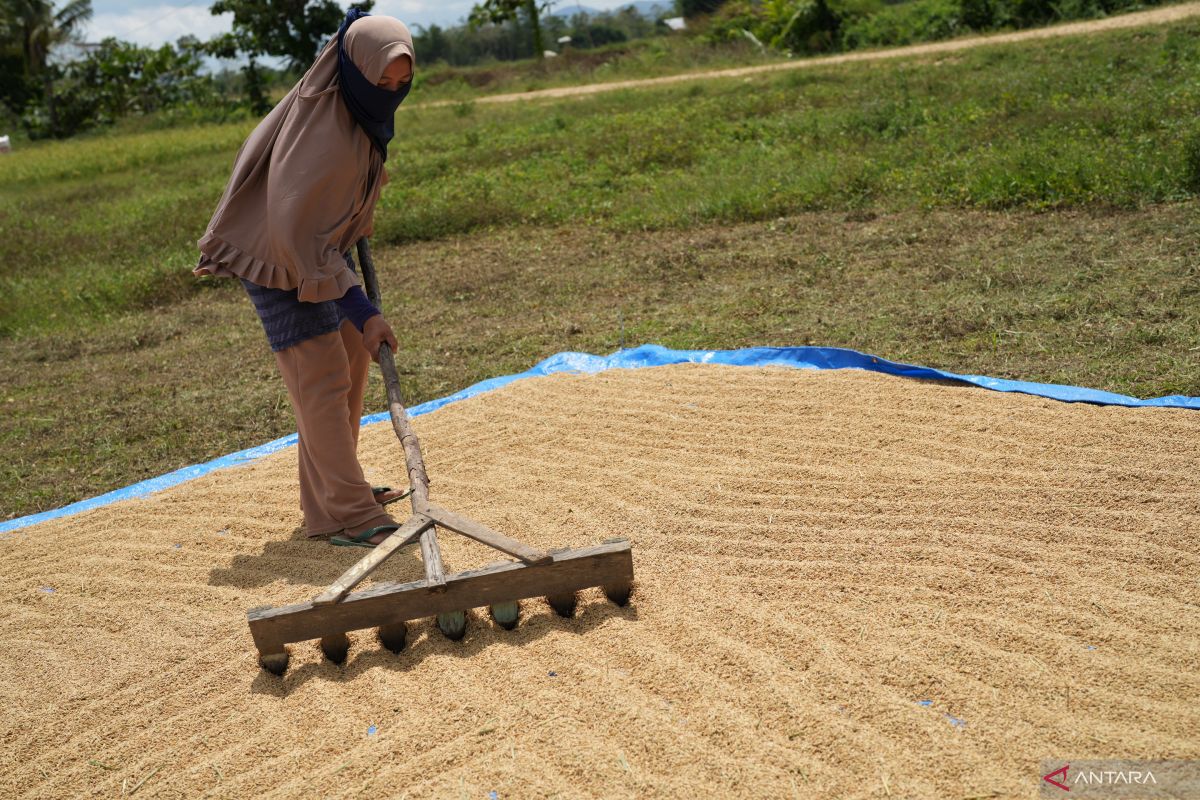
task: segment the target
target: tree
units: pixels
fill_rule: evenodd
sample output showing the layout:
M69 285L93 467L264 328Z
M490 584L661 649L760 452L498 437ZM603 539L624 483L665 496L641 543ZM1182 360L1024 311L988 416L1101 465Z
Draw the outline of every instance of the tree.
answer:
M523 15L531 28L532 46L535 57L539 59L543 58L545 50L539 17L541 12L548 10L550 2L539 3L535 0L485 0L475 5L469 15L469 21L473 29L488 23L499 25L511 21L516 21Z
M450 46L449 41L443 29L435 24L423 30L418 29L414 39L420 42L418 49L421 53L423 62L431 63L450 60Z
M51 96L46 97L43 105L31 104L22 120L32 138L65 137L98 125L108 124L123 116L134 114L149 114L173 107L187 113L213 113L229 108L212 77L201 73L204 53L198 40L185 36L173 47L148 48L110 38L103 40L83 57L56 68L58 75ZM46 112L52 102L58 112L52 121Z
M266 97L266 87L257 58L264 56L285 57L288 68L295 72L304 71L313 60L323 42L338 29L346 13L334 0L218 0L210 8L213 15L229 13L234 15L231 32L215 37L206 45L209 53L220 58L248 57L248 62L243 69L246 81L246 91L256 112L262 113L269 109ZM373 0L360 0L350 5L368 12L373 6Z
M46 102L48 114L53 125L56 115L53 94L54 71L49 63L50 52L55 46L80 39L83 25L92 17L91 0L71 0L56 11L54 2L46 0L0 0L0 8L4 21L0 29L5 48L20 58L27 87L40 84L40 90Z
M62 8L55 10L55 3L44 0L3 0L0 4L5 20L0 31L4 36L7 44L15 45L19 50L27 75L38 76L46 72L49 53L54 46L79 39L83 26L92 16L91 0L70 0Z

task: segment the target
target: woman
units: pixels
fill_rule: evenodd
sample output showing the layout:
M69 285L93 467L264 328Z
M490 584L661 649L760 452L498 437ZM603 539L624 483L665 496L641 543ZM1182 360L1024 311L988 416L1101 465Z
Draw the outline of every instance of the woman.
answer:
M259 124L239 150L228 185L200 244L201 258L194 274L236 277L242 281L260 317L291 401L298 427L300 501L308 537L329 537L334 544L373 547L399 527L382 506L403 494L366 483L356 452L369 357L377 360L382 341L395 350L398 344L389 324L365 296L348 254L356 241L372 232L374 207L387 177L384 169L395 111L411 87L414 58L411 34L401 21L353 10L301 80Z

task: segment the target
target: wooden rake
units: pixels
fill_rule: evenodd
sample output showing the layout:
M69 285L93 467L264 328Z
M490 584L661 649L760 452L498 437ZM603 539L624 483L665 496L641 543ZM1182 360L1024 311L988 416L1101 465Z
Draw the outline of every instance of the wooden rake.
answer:
M598 546L547 551L537 549L429 501L429 483L420 448L402 403L394 356L386 343L380 347L379 362L386 386L391 422L403 448L410 487L411 516L398 529L310 602L281 607L260 607L248 611L249 625L262 667L281 676L289 664L287 644L317 638L326 657L339 664L345 660L349 649L348 631L377 627L381 643L394 653L404 649L408 621L436 615L438 628L449 638L458 641L465 633L468 608L488 606L494 622L509 631L519 623L519 600L543 596L558 615L573 617L577 590L600 586L611 601L622 607L629 601L634 576L630 542L613 538ZM465 536L516 558L446 576L436 533L439 527ZM350 591L399 549L419 541L425 579L406 583L381 583L361 592ZM366 237L357 242L359 261L370 298L380 308L378 282Z

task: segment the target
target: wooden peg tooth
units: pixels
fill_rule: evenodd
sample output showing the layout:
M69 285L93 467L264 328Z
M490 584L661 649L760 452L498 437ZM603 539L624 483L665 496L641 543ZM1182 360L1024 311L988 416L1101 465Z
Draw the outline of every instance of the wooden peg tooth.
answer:
M489 607L489 611L494 621L501 627L507 630L513 630L519 622L520 606L518 601L507 602L494 604Z
M327 659L336 664L340 665L344 663L347 657L349 648L349 640L345 633L339 633L323 637L320 641L320 648Z
M608 584L603 586L603 590L608 599L616 605L623 608L629 601L632 590L632 585L625 583L623 584Z
M575 592L551 595L546 597L548 603L558 615L567 618L572 618L575 613L577 602L577 596Z
M378 630L378 637L381 644L390 651L394 653L400 653L404 648L406 644L407 628L407 624L402 621L397 623L381 626Z
M461 640L464 637L466 628L466 611L455 611L437 615L437 625L439 629L447 638L453 641Z
M286 648L281 652L267 654L259 653L259 662L261 667L271 673L278 676L282 676L289 665L290 655Z

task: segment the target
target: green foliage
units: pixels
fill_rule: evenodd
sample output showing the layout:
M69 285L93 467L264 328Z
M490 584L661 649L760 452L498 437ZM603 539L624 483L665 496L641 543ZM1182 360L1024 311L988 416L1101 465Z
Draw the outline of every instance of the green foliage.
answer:
M623 30L614 26L600 22L589 22L577 28L578 32L573 36L571 44L578 47L594 47L623 42L629 38Z
M958 0L960 11L959 19L965 27L973 30L980 31L1002 26L1009 22L1006 18L1007 6L1005 0Z
M1137 0L904 0L888 3L877 0L736 0L726 4L715 14L706 36L712 41L729 41L749 34L777 49L800 53L899 45L944 39L963 34L1013 27L1024 28L1061 20L1094 18L1157 2Z
M445 28L435 25L415 31L414 41L423 64L428 65L440 62L450 65L463 66L499 61L509 61L535 57L526 14L518 13L499 23L483 20L487 24L464 25ZM568 19L558 15L539 15L539 22L544 42L552 48L562 36L570 37L570 49L593 49L623 42L659 36L662 32L653 20L644 17L632 7L612 12L574 14Z
M949 38L967 31L961 0L913 0L905 3L886 7L873 14L861 16L846 24L842 32L842 46L847 49L870 47L903 45L917 42ZM979 0L964 0L969 3Z
M214 38L209 45L210 52L218 57L231 58L242 52L252 57L266 55L286 58L290 69L298 72L308 68L322 45L340 25L347 12L333 0L218 0L210 7L213 15L233 13L232 32ZM364 0L350 5L368 12L373 5L373 0Z
M0 49L18 52L26 73L30 75L39 75L45 70L50 50L57 45L76 40L81 35L83 26L92 16L91 0L70 0L58 9L55 3L44 0L0 0Z
M770 43L773 47L800 52L820 52L832 49L836 46L840 24L840 18L834 14L825 0L805 0L799 3L793 4L775 0L780 12L786 12L790 7L791 12L781 30L770 39Z
M218 92L211 77L200 74L202 63L202 47L196 39L182 39L177 47L144 48L109 37L82 59L54 69L55 79L51 94L27 108L23 120L31 138L64 137L100 125L110 124L121 116L153 113L169 107L223 108L228 104Z
M53 68L47 62L52 47L79 39L84 23L92 17L91 0L70 0L60 8L45 0L0 0L0 69L4 73L0 78L0 101L7 109L6 115L20 114L33 100L49 98L54 78ZM52 98L47 108L50 118L54 117Z
M0 49L0 105L12 116L18 116L28 103L39 96L42 90L41 82L26 73L24 61L19 52L15 48L7 50Z
M289 70L299 73L307 69L322 46L339 27L347 12L333 0L218 0L210 7L213 15L233 13L232 31L212 38L205 46L209 54L226 60L246 56L247 62L243 69L245 91L249 105L255 113L264 114L272 107L267 97L268 83L258 58L264 55L286 58ZM356 0L349 7L369 11L373 6L373 0Z
M227 118L231 109L213 79L200 75L204 46L193 37L183 37L176 47L144 48L110 38L88 49L84 57L68 62L47 59L52 47L76 40L91 14L90 0L71 0L59 8L43 0L0 0L0 100L4 101L0 120L8 124L19 119L30 138L65 137L115 120L126 115L143 115L171 109L170 117L195 121Z
M417 71L415 80L421 81L426 73L425 66L440 62L455 65L468 65L495 60L510 61L533 56L529 35L516 21L498 25L441 27L436 24L414 32L414 45L423 68Z
M841 19L825 0L737 0L724 5L713 18L706 36L710 41L732 41L745 37L748 32L757 40L780 50L803 53L823 52L838 47Z
M723 5L725 0L675 0L675 8L679 14L686 17L694 17L703 14L709 14L715 12Z
M761 5L753 0L734 0L723 4L718 14L714 15L704 35L704 39L711 42L724 42L741 40L745 35L746 31L767 34L768 24L777 31L783 27L777 19L767 17ZM767 35L768 40L772 37Z
M585 48L601 47L607 44L649 38L662 35L667 29L656 19L644 16L631 6L615 11L603 12L596 14L579 14L571 16L567 24L561 26L555 35L570 34L572 47ZM562 17L556 18L561 25Z

